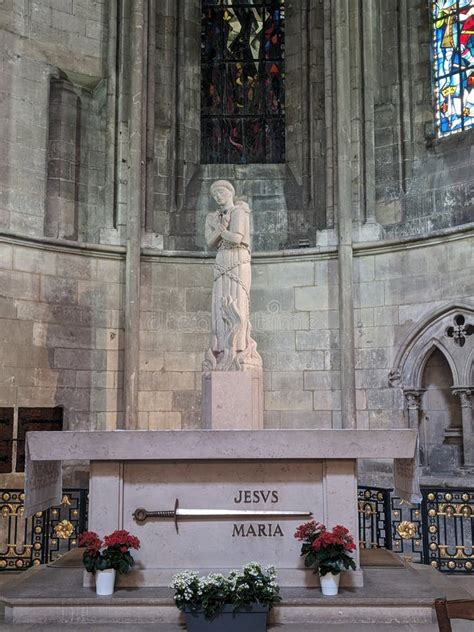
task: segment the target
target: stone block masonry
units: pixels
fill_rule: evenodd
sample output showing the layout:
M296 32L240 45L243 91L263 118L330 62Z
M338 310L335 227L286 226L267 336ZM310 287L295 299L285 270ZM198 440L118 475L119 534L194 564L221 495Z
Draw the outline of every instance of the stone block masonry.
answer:
M101 258L92 252L87 255L52 248L48 250L32 244L14 245L0 241L0 316L1 324L0 351L2 362L0 401L2 406L44 407L63 406L65 429L114 429L121 414L123 319L121 302L123 261L119 258Z
M100 256L98 252L81 253L1 239L0 244L0 350L2 361L0 405L42 406L64 405L66 428L114 428L121 420L123 321L123 260L112 255ZM303 262L298 257L286 260L284 270L277 258L256 256L253 269L259 309L252 311L253 333L264 362L265 427L290 428L337 427L340 423L340 392L338 315L331 302L313 300L315 296L336 296L336 282L332 261L306 255ZM355 257L356 301L355 323L358 424L366 428L402 427L406 423L400 390L389 388L388 377L396 352L412 326L432 310L454 300L469 300L472 286L472 237L463 236L443 244L421 242L414 248L409 245L391 247L375 255L362 253ZM149 257L142 263L143 275L140 349L139 422L141 428L199 428L201 424L201 366L210 331L210 305L195 297L207 296L212 280L212 261L181 257ZM375 275L377 292L364 295L359 286L366 286L370 275ZM449 280L449 297L440 292L425 293L422 287L446 288ZM291 285L292 267L295 266L295 283Z
M98 236L97 217L102 224L106 224L102 211L103 201L97 200L105 183L104 129L98 106L92 106L86 94L103 76L103 44L105 37L105 3L98 0L44 0L31 3L4 3L0 6L1 66L0 142L3 150L0 159L0 227L23 235L40 236L45 235L45 199L49 200L50 217L46 222L46 234L77 238L79 209L90 225L81 231L91 239ZM69 94L69 100L77 99L85 86L79 109L63 103L64 117L62 130L51 125L50 115L55 116L55 103L49 104L50 77L73 75L77 85ZM81 156L81 161L75 164L76 177L81 173L81 188L74 180L70 164ZM81 118L80 125L67 118L74 110ZM78 137L68 143L64 136L68 129ZM93 150L99 154L99 164L93 164ZM47 186L46 173L49 155L50 178ZM62 217L64 229L58 228L57 216ZM82 154L76 150L82 147Z

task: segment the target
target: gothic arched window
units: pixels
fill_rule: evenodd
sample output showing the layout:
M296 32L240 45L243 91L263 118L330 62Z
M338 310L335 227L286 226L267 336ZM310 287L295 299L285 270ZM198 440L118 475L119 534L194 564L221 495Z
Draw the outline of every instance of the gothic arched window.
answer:
M202 0L201 60L201 163L280 163L285 161L284 91L284 0Z
M434 78L436 116L439 136L443 136L474 127L474 0L434 0L432 4L433 34Z

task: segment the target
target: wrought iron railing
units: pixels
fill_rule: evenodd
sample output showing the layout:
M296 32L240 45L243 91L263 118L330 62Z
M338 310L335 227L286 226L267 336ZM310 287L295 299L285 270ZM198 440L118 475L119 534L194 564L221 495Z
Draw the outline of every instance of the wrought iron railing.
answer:
M365 548L382 547L389 548L414 562L429 564L443 572L458 573L471 573L474 568L474 489L422 488L422 504L411 506L403 503L393 494L393 490L367 487L358 487L360 545Z
M61 504L46 511L37 513L32 517L26 519L23 514L24 491L20 489L9 489L0 491L0 571L18 571L52 561L77 545L78 534L86 528L87 522L87 489L68 489L63 492Z
M403 503L393 494L393 490L384 488L360 486L358 491L359 530L360 546L364 548L383 548L390 549L411 561L422 562L423 547L422 542L421 510L419 505L409 506Z
M403 503L393 494L393 490L376 487L359 487L358 496L360 547L365 548L387 548L413 561L431 565L442 572L459 573L472 573L474 568L474 489L422 488L423 501L420 505L410 506ZM61 504L25 520L23 514L24 492L20 489L0 489L0 571L17 571L53 561L63 554L76 546L79 533L87 528L87 489L65 489Z
M424 563L431 565L441 571L456 573L472 572L474 564L474 489L430 489L423 489L423 506L422 504L424 530L423 535Z
M359 487L358 494L359 528L359 534L360 546L363 548L391 548L391 536L390 521L389 517L390 513L390 497L386 489L375 487Z

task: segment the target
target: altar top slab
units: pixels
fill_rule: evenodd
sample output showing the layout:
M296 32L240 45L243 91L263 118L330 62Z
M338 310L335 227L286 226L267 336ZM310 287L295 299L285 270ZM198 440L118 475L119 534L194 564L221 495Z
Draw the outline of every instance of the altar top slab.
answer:
M161 461L190 460L271 460L316 459L397 458L414 458L417 432L410 429L384 430L314 430L236 430L128 431L97 431L27 432L27 440L31 461L101 460L124 461L156 460Z

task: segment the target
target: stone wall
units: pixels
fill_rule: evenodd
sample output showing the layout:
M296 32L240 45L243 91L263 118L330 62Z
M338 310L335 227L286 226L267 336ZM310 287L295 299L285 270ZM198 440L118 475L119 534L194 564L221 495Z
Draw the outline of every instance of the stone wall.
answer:
M0 246L0 290L2 298L2 383L0 405L45 406L64 405L66 428L120 428L123 285L123 262L121 254L91 252L1 241ZM255 256L253 262L252 309L253 333L263 359L265 374L265 427L340 427L337 262L332 252L287 257ZM356 365L358 425L363 428L404 427L402 392L388 386L388 375L396 353L413 324L436 307L470 298L472 279L472 240L467 233L440 244L433 240L389 247L375 254L368 249L356 252L354 271L356 311ZM212 258L188 257L145 257L142 264L141 321L140 427L161 428L195 428L200 426L201 361L209 340Z
M65 429L114 429L122 426L123 253L62 246L3 238L0 242L0 271L1 367L0 406L64 407ZM337 262L334 249L325 251L279 255L255 255L253 261L252 310L253 335L264 360L265 428L338 428L342 426L341 411ZM388 387L388 376L396 354L411 327L436 308L471 299L473 271L472 234L460 233L435 239L358 249L354 260L357 420L359 428L391 428L407 426L402 389ZM209 341L212 258L197 256L144 256L142 266L139 400L138 427L154 429L199 429L201 412L201 364ZM364 464L372 473L368 480L380 482L380 464Z
M44 232L48 153L49 99L50 77L68 75L79 93L83 90L90 95L102 76L104 37L105 2L101 0L44 0L25 3L15 0L7 0L0 5L0 88L2 95L0 106L0 141L2 148L0 159L0 227L23 235L42 236ZM83 107L83 119L82 132L84 149L81 167L83 175L80 199L86 207L97 199L96 191L85 185L93 177L89 172L89 158L94 172L97 167L97 157L85 152L85 135L91 138L97 135L97 124L90 115L91 107L87 102ZM83 196L86 188L88 200ZM104 160L102 148L101 165Z
M338 280L336 247L270 253L302 239L319 244L336 242L316 238L316 229L336 226L344 214L338 207L338 171L334 53L335 3L301 0L288 6L287 57L287 165L199 165L199 2L183 0L175 3L156 3L156 28L147 29L149 52L154 50L153 99L143 132L145 199L131 211L142 211L143 243L156 249L143 257L141 287L141 359L138 426L145 428L194 428L200 425L201 364L209 336L212 259L201 253L203 218L209 208L208 185L213 178L229 177L253 207L253 328L265 369L265 424L267 428L341 427ZM65 406L65 428L119 428L123 423L121 394L125 249L90 245L123 243L135 190L127 183L132 163L128 148L130 27L128 15L113 16L114 3L103 0L4 0L0 5L0 313L2 338L0 353L0 406ZM424 0L374 0L374 28L368 32L364 3L350 3L351 149L350 208L355 227L371 217L384 227L371 233L372 246L355 244L354 275L357 425L362 428L400 427L406 424L402 391L388 386L388 374L410 328L434 309L472 298L472 235L460 226L473 220L473 130L440 140L434 138L429 47L429 3ZM57 80L67 86L68 99L57 99L50 86ZM374 160L370 161L370 105L374 105ZM373 43L373 86L365 74L370 48ZM374 187L375 217L370 216L370 187ZM60 215L74 230L58 230ZM195 253L156 252L164 247ZM68 102L58 117L55 105ZM74 248L60 237L78 241Z
M127 73L128 14L113 17L113 4L100 0L45 0L26 3L15 0L4 0L0 6L1 68L0 157L0 229L31 236L54 235L58 197L74 210L75 230L64 232L66 236L95 243L123 243L126 227L128 114L126 103L129 77ZM371 186L375 188L375 218L384 227L379 236L393 238L422 234L471 221L473 209L472 172L474 165L471 149L473 130L441 139L435 137L431 76L429 3L424 0L374 0L373 30L368 32L366 14L351 3L351 58L353 203L354 217L359 223L371 215ZM262 251L298 246L300 239L316 244L316 229L335 226L337 207L334 190L337 153L334 142L335 131L333 9L329 0L317 4L302 0L288 4L286 41L287 67L287 170L279 175L243 165L239 167L256 214L255 248ZM181 0L181 20L177 16L177 3L156 3L155 25L149 33L153 85L147 135L153 134L153 141L147 142L147 196L144 222L148 235L144 242L162 249L201 250L195 212L203 211L202 196L207 193L208 173L199 166L199 1ZM55 141L64 139L58 131L51 128L50 82L53 77L68 82L75 94L76 141L60 194L46 182L58 179L52 165L57 158ZM372 88L367 83L367 41L373 46L374 68ZM367 103L374 105L374 148L370 146ZM373 149L375 158L370 165L363 160ZM45 207L52 211L45 226ZM113 43L123 29L123 41ZM369 181L374 168L375 183ZM69 167L76 169L72 180Z
M253 334L263 359L265 375L265 426L274 428L319 427L341 427L338 338L338 303L337 262L332 253L314 255L296 255L285 259L257 254L253 259L252 310ZM357 421L360 428L385 428L406 426L402 390L389 387L388 376L397 350L403 343L410 328L432 310L470 296L472 288L472 238L461 236L440 243L435 240L387 247L373 252L369 249L357 249L354 265L355 294ZM195 428L200 426L200 368L210 329L210 304L213 260L194 258L158 258L145 260L142 271L141 398L141 424L159 427Z
M122 261L111 254L102 257L96 253L75 252L68 249L51 248L0 242L1 371L0 406L54 407L64 406L64 429L114 429L121 417L122 321L123 298L122 293Z
M430 231L473 221L473 178L474 159L471 150L474 134L473 129L437 140L433 107L433 91L431 71L431 42L430 3L424 0L396 2L392 0L377 0L378 27L374 37L378 60L375 102L375 120L376 210L377 220L384 225L386 237L398 237L411 234L425 234Z

